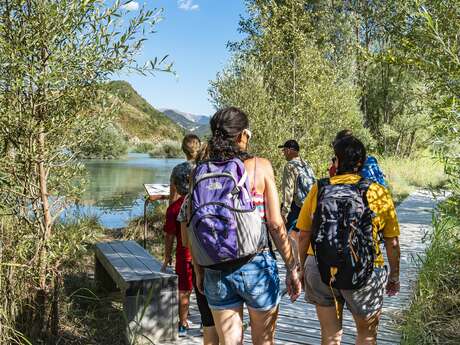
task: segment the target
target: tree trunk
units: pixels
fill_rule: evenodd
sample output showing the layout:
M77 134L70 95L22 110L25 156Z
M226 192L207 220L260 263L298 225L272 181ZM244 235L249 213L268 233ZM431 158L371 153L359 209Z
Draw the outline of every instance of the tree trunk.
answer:
M46 170L44 165L45 143L45 138L44 127L40 131L38 139L38 148L39 152L38 159L39 184L40 192L40 197L43 215L43 232L41 240L42 243L39 254L39 286L42 290L46 288L46 281L47 265L46 261L48 249L48 242L51 235L51 215L49 207Z
M38 164L39 194L42 214L41 224L42 222L38 260L38 280L39 286L35 298L34 320L31 335L35 339L47 336L47 325L46 321L48 312L48 299L49 289L47 285L48 281L47 279L48 267L47 261L48 253L48 243L51 236L51 229L52 221L49 204L47 185L47 177L44 160L45 156L45 131L42 123L37 140L38 156Z
M410 140L405 153L405 156L408 157L411 155L415 138L416 130L412 131L410 136Z

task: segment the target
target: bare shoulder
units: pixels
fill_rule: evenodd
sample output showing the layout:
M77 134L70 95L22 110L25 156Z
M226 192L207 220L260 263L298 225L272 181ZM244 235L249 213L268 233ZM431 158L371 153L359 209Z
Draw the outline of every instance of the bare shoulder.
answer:
M257 170L266 171L272 171L272 167L271 163L268 159L260 157L254 157L249 159L245 160L244 165L245 163L246 168L253 168L256 163L257 165Z

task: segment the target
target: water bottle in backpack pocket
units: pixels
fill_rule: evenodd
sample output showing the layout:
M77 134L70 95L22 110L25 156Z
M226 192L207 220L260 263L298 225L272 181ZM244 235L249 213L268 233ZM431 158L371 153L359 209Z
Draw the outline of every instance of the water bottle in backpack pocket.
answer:
M239 159L235 158L227 161L209 161L202 163L197 166L193 175L189 201L190 215L188 227L190 240L194 258L200 266L209 266L242 258L256 253L267 246L267 229L253 203L246 171L243 162Z
M323 179L318 182L318 199L313 221L312 245L322 281L331 287L339 289L357 289L364 286L372 274L374 264L375 252L372 221L373 213L369 208L366 195L368 189L372 181L362 179L356 184L330 184L328 179Z

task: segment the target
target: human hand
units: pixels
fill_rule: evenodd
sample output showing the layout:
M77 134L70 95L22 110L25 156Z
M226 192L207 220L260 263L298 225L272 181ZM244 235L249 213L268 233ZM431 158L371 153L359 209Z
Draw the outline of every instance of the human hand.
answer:
M305 290L305 283L304 276L305 278L305 273L303 269L302 268L299 272L299 278L301 285L302 290L306 291Z
M299 275L297 269L293 269L286 274L286 283L287 291L290 297L291 302L295 302L300 295L301 293L301 287L302 289L301 283L299 279Z
M167 199L169 197L166 195L149 195L148 197L149 201L155 201Z
M390 276L387 282L386 287L386 292L388 296L394 296L398 294L400 290L400 284L399 277L397 278L393 278Z

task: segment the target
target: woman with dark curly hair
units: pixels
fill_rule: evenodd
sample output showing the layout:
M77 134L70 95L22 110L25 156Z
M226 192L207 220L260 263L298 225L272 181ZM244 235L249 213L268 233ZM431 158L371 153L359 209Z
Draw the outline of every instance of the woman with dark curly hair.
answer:
M253 344L274 344L274 334L280 298L280 285L276 261L270 249L269 232L287 268L286 284L292 301L299 296L301 287L298 275L298 264L292 251L280 210L278 195L271 163L263 158L251 156L248 152L248 144L251 137L247 115L238 108L230 107L217 111L210 121L212 135L208 144L209 160L202 162L196 168L192 182L193 188L197 189L198 184L206 180L204 191L208 200L199 206L201 196L192 190L188 234L191 244L198 288L204 292L212 312L221 344L234 345L243 344L243 304L248 306ZM227 176L232 168L239 173L238 178L229 176L236 181L233 189L221 195L223 201L212 199L221 189L225 189L226 183L218 179ZM242 212L235 206L227 206L226 202L235 202L239 207L248 199L250 207ZM220 166L223 170L219 173L213 174L202 169L212 169ZM257 244L255 251L245 251L252 242ZM232 236L237 247L232 256ZM205 208L214 210L208 214L201 212ZM235 231L238 236L232 235L231 231Z

